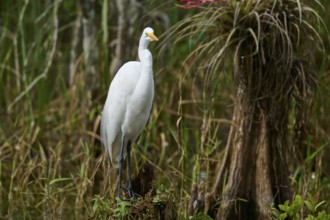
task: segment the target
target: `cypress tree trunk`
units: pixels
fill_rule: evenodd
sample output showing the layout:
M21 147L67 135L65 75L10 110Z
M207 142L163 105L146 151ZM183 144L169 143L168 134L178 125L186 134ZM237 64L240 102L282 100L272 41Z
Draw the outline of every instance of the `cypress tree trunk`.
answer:
M118 20L117 21L117 35L115 39L115 52L113 57L111 61L110 70L111 75L114 75L122 65L126 62L131 59L132 53L131 53L134 43L134 30L136 27L136 20L140 19L141 13L141 8L137 0L116 0L117 16Z
M233 118L234 125L231 129L230 136L228 141L227 150L223 163L213 188L213 195L217 198L221 198L221 204L218 210L217 219L271 219L270 207L274 199L277 204L291 198L288 167L284 155L286 143L286 124L278 128L274 128L274 121L270 121L266 111L255 105L256 103L244 94L244 88L240 88L237 97L237 101ZM282 128L285 132L277 132ZM225 186L223 192L220 190Z
M284 93L282 91L289 91L288 85L283 81L285 75L282 68L274 69L275 63L272 59L268 60L267 65L261 65L252 58L246 58L239 64L238 73L240 79L238 81L238 89L232 123L227 143L225 155L221 167L217 170L218 175L215 182L211 193L201 200L196 198L192 203L196 208L201 209L204 207L205 212L218 219L271 219L271 205L273 201L277 205L291 198L291 194L289 178L289 172L287 159L288 147L288 118L290 107L290 92ZM279 76L265 84L265 79L271 71L274 76ZM219 205L216 205L216 201L220 201ZM192 212L196 211L193 206ZM207 197L211 197L209 202Z
M286 155L288 147L287 139L288 127L287 129L290 104L288 95L277 89L279 88L285 89L285 83L281 80L271 80L265 83L265 79L269 76L268 72L279 74L281 79L284 73L272 68L276 67L270 59L267 65L260 66L260 63L254 62L253 58L246 58L239 66L239 75L240 77L233 120L224 160L213 188L213 195L221 200L220 206L217 213L217 219L271 219L270 207L273 201L277 204L282 203L286 200L291 198L288 164ZM222 191L224 185L224 191Z
M85 67L87 74L87 81L86 86L88 90L89 94L89 98L91 98L91 92L97 90L99 83L99 76L97 68L98 58L97 35L96 25L95 18L96 20L95 5L95 0L79 0L79 5L82 12L82 18L83 38L82 43L84 54L84 61Z
M194 53L198 57L207 56L203 60L213 71L217 71L222 62L223 57L229 56L233 58L234 76L237 83L237 94L231 128L227 142L226 151L220 168L216 170L217 175L211 193L199 192L197 185L193 187L190 206L191 214L198 210L220 219L271 219L271 203L275 206L292 198L290 186L288 161L293 165L296 158L293 144L304 145L307 136L305 123L307 118L306 116L315 86L315 75L308 68L312 62L304 61L307 53L311 51L307 42L314 38L319 39L313 19L314 15L319 22L317 12L300 0L286 1L256 1L252 0L244 1L212 1L212 6L193 17L187 23L196 28L213 27L204 33L212 35L201 43ZM289 124L293 125L291 130L291 137L288 133ZM289 115L293 116L293 121L289 123ZM189 0L187 8L194 5ZM203 0L196 4L207 4ZM295 137L300 137L300 141L294 141ZM206 26L205 18L210 17ZM288 142L289 138L293 139L292 144ZM301 150L302 146L294 146ZM227 49L232 49L230 54Z

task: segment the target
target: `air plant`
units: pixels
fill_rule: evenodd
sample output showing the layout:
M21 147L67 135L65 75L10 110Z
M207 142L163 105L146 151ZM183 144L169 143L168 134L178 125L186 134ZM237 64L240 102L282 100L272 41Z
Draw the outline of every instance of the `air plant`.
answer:
M184 4L179 6L188 9L198 7L200 10L197 14L184 20L175 26L175 30L177 30L178 41L188 36L191 38L196 37L199 43L188 59L198 54L198 57L208 57L210 61L208 66L217 67L228 54L236 62L243 57L249 57L253 56L259 58L262 65L266 63L267 55L278 62L282 62L284 58L290 58L283 61L290 66L295 58L295 54L307 40L316 41L320 42L323 48L322 41L314 24L316 23L324 25L322 19L314 9L300 0L270 0L266 1L256 0L245 0L241 1L233 0L180 0ZM319 1L315 1L320 7ZM230 53L234 51L234 56Z

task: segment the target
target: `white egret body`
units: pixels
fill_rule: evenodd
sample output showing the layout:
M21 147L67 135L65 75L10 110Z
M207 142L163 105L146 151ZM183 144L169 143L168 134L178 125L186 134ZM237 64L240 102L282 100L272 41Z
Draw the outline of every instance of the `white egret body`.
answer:
M102 114L101 127L101 137L102 143L109 153L111 161L113 167L119 168L118 197L121 198L121 185L122 165L124 159L128 153L128 190L129 196L135 197L131 187L131 167L130 156L131 144L135 142L148 120L154 95L154 89L152 55L148 48L149 42L158 40L152 28L145 28L140 39L138 51L140 62L136 61L127 62L121 67L112 81L109 89L108 94Z

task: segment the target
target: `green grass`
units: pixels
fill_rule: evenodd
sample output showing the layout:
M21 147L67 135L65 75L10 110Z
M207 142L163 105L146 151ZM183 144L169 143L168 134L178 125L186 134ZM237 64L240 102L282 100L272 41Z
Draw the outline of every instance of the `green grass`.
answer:
M86 93L86 78L81 52L75 61L77 78L72 86L67 85L69 70L72 35L77 8L74 2L64 1L6 1L0 2L0 113L0 219L34 219L44 218L85 219L99 216L106 218L111 214L125 215L125 209L118 210L114 196L116 189L116 170L111 169L108 156L100 144L98 127L103 106L111 76L109 72L113 47L109 46L114 35L114 23L112 19L116 14L111 5L108 12L104 7L107 1L97 1L97 14L100 86L92 100L88 100ZM134 174L147 161L153 165L156 175L153 186L164 194L170 192L178 208L180 217L187 217L191 184L205 182L207 188L211 187L214 175L214 168L220 163L228 134L233 106L234 91L231 76L231 63L217 76L202 74L198 66L182 62L195 47L197 39L182 40L177 44L152 45L151 49L154 55L155 83L155 98L150 119L138 142L133 149ZM330 128L329 67L330 56L328 52L320 68L321 76L313 120L315 124L314 141L305 162L293 181L297 194L320 194L321 200L330 200L330 170L327 156L330 152L328 145ZM194 12L175 8L175 0L165 4L158 0L145 5L143 10L148 18L156 10L168 15L171 26ZM167 27L155 19L152 24L160 34L166 33ZM312 173L316 174L317 182L308 179ZM142 23L134 31L138 37ZM330 211L329 205L323 205L324 210ZM138 46L135 41L133 51ZM162 200L153 200L156 204ZM172 43L177 40L170 38ZM325 7L330 7L329 2ZM322 36L326 36L325 30Z

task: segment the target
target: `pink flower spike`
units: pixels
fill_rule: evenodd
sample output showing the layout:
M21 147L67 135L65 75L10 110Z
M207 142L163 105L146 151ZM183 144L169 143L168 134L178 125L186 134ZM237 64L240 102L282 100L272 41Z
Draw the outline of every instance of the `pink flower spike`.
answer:
M200 5L211 3L217 0L180 0L180 2L186 4L184 5L178 5L178 7L186 9L190 9L196 7Z

